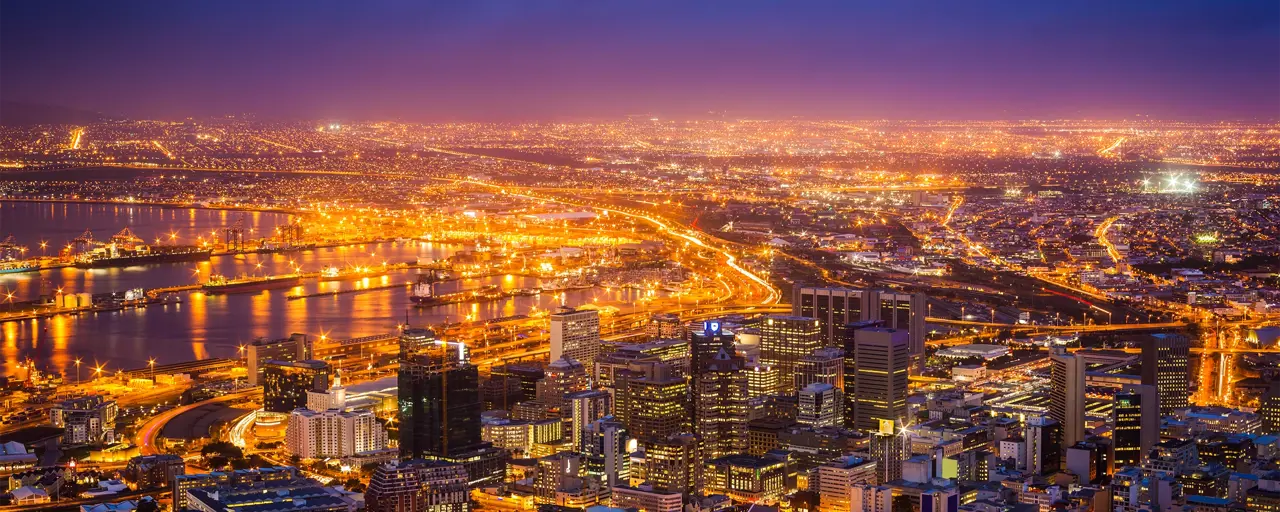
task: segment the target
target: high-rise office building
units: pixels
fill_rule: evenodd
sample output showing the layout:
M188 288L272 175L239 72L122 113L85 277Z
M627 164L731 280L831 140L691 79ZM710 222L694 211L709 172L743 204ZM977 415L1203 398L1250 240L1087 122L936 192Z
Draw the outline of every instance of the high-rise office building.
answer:
M510 363L500 366L495 366L490 373L490 380L515 381L518 385L520 397L513 402L501 404L494 404L497 408L508 410L515 402L532 400L536 398L537 382L545 377L545 370L540 364L526 363ZM501 387L505 389L509 386L505 385Z
M1073 446L1084 439L1085 431L1085 372L1087 364L1083 357L1067 353L1065 349L1057 348L1051 356L1051 386L1049 416L1061 424L1063 433L1062 446Z
M640 439L653 438L660 439L688 431L690 427L688 385L685 379L673 375L670 366L660 363L637 365L626 377L618 379L615 397L615 412L635 437Z
M565 396L571 416L572 434L570 439L575 450L579 450L583 443L583 437L585 428L596 421L611 414L611 396L608 392L601 390L584 390L571 393Z
M881 421L893 421L899 424L905 421L908 384L909 340L907 331L886 328L868 328L855 331L854 351L857 362L854 381L853 402L855 407L853 428L866 431L880 430Z
M502 451L481 440L480 416L483 411L477 368L469 362L466 346L461 342L423 341L421 329L406 329L402 338L400 367L398 373L398 397L400 432L400 453L402 458L417 458L457 463L464 465L472 487L501 482L504 470Z
M1050 474L1059 471L1062 466L1062 457L1065 447L1061 444L1062 434L1062 425L1050 417L1037 416L1028 418L1025 431L1027 466L1028 471L1034 474Z
M365 493L365 509L369 512L466 512L470 510L469 479L466 469L461 465L437 460L411 460L384 464L376 468Z
M536 400L551 410L561 413L561 417L570 417L571 413L566 398L569 394L588 389L588 376L587 371L583 363L568 357L560 357L547 366L545 370L545 377L536 384Z
M398 342L399 354L401 358L422 352L422 351L436 348L441 342L432 330L423 328L416 328L407 326L401 331Z
M598 476L609 488L628 484L630 477L631 448L630 437L624 425L611 416L590 423L583 429L583 444L575 448L585 455L585 474Z
M601 352L599 312L595 310L579 310L565 307L558 310L550 315L550 360L555 361L567 356L588 367L594 367L594 362Z
M886 420L884 424L871 435L869 443L869 453L871 458L876 464L875 470L878 483L884 483L903 478L903 464L910 452L910 445L908 437L900 431L901 424Z
M797 390L802 389L812 383L824 383L829 384L843 392L845 388L845 360L843 348L825 347L816 350L812 353L801 358L798 363L794 377L795 381L794 385Z
M285 361L269 360L263 366L263 378L264 394L263 398L264 412L288 413L298 408L306 408L308 400L308 391L323 392L330 387L330 369L327 363L315 360Z
M907 331L909 335L909 345L913 359L921 359L924 353L925 325L927 298L924 294L899 292L888 290L876 290L845 288L797 287L793 301L793 315L819 319L824 343L828 346L839 346L842 326L853 323L872 320L882 320L885 327Z
M1162 416L1172 415L1175 411L1189 407L1190 385L1189 363L1190 341L1186 335L1171 333L1151 334L1141 339L1141 384L1156 386L1159 396L1160 412Z
M843 353L845 369L843 374L844 384L843 388L845 400L844 415L845 413L844 424L851 427L855 425L854 388L854 382L856 375L855 344L857 331L870 328L883 327L883 322L876 320L867 320L842 325L838 327L839 339L839 347L843 349Z
M697 430L703 437L706 457L710 459L745 452L747 448L747 423L750 419L749 403L748 374L744 371L742 358L733 356L722 348L715 358L707 364L699 379L694 395L697 414L694 424Z
M1280 380L1273 380L1269 385L1268 391L1261 397L1258 413L1261 416L1262 428L1261 432L1271 434L1280 433Z
M1113 463L1115 471L1125 467L1140 467L1151 450L1159 440L1160 430L1159 393L1155 386L1145 385L1126 385L1115 396L1112 412Z
M835 427L842 426L843 420L843 401L838 389L830 384L822 382L816 382L808 385L799 391L798 406L796 421L801 424L813 427Z
M746 454L734 454L712 459L708 457L703 472L706 487L700 491L704 495L713 495L717 494L727 496L734 503L777 504L786 492L785 482L787 471L786 462L780 458L768 457L759 457Z
M769 315L760 324L760 362L766 365L778 368L785 380L783 384L787 392L795 392L793 376L800 359L823 346L819 322L812 318L793 316Z
M703 446L701 438L694 434L685 433L658 439L650 439L643 442L645 476L649 484L658 489L689 494L697 493L703 484Z
M795 287L792 305L794 316L813 318L818 319L826 346L837 346L841 335L840 327L866 319L869 301L872 292L860 289L829 287L806 287Z
M469 362L464 344L440 342L420 349L401 361L398 374L400 426L400 451L403 458L423 458L429 455L449 456L481 447L480 416L484 407L480 399L478 369Z
M697 375L705 370L706 366L714 359L721 350L727 351L732 356L735 352L735 333L725 328L720 320L711 320L702 323L701 327L689 331L689 350L691 375Z

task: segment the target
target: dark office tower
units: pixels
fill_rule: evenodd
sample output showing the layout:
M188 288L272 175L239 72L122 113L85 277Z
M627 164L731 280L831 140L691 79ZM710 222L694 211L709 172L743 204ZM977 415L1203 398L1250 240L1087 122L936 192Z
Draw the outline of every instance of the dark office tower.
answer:
M521 396L520 401L534 400L536 396L537 382L545 377L545 371L539 364L529 363L512 363L492 368L490 379L518 382ZM510 410L508 406L501 408Z
M870 432L880 430L882 421L891 420L900 424L905 420L908 385L909 345L909 336L906 331L884 328L868 328L855 331L854 351L856 362L854 388L850 393L854 398L854 419L853 428Z
M1175 411L1189 407L1189 388L1190 384L1189 365L1190 339L1186 336L1181 334L1161 333L1145 336L1141 341L1141 380L1142 384L1156 386L1159 396L1160 415L1165 416L1172 415Z
M872 316L863 319L868 320L880 320L884 322L884 327L894 329L907 331L911 357L917 367L923 368L925 349L925 325L927 302L927 298L924 294L916 293L902 293L890 291L880 291L873 298Z
M695 394L697 416L694 424L698 433L703 436L706 458L711 459L733 454L744 453L747 448L747 424L750 418L748 384L748 376L744 369L744 361L722 349L701 375Z
M1140 467L1144 459L1159 440L1160 430L1159 397L1157 389L1153 386L1145 385L1126 385L1116 394L1112 411L1114 453L1112 459L1115 471L1128 466Z
M855 411L853 394L854 390L854 382L856 374L855 345L855 333L859 330L883 326L883 322L876 320L870 320L851 323L840 326L839 346L843 349L845 370L843 375L844 383L844 424L852 428L855 424L854 415Z
M725 350L731 355L735 353L734 341L736 336L733 332L723 328L721 321L717 320L704 321L700 329L696 328L689 333L690 367L691 375L695 376L705 371L707 365L714 359L721 350Z
M1270 384L1269 388L1262 398L1258 412L1261 417L1262 423L1262 434L1273 435L1280 434L1280 380L1273 380Z
M1057 421L1047 417L1039 416L1028 418L1024 436L1026 442L1027 464L1027 470L1032 473L1041 475L1054 473L1062 469L1062 463L1064 447L1061 443L1062 435L1062 427Z
M841 337L841 326L866 320L868 311L867 300L871 294L868 290L845 288L811 287L796 287L793 299L793 316L814 318L819 320L824 342L827 346L837 346Z
M651 316L649 322L646 326L645 332L650 340L665 339L685 339L685 328L678 315L667 313L660 313Z
M1073 446L1084 440L1085 404L1085 371L1087 364L1084 358L1068 353L1063 348L1057 348L1051 356L1051 371L1050 416L1062 425L1064 438L1060 441L1063 446Z
M307 403L307 391L322 392L328 389L330 382L330 368L325 362L316 360L286 361L269 360L263 366L264 412L287 413L299 408L305 408Z
M436 343L429 347L424 347L401 361L398 373L400 425L400 451L403 458L423 458L427 456L449 456L480 447L480 417L483 407L479 391L478 369L468 361L465 346L460 343Z
M794 373L800 359L823 346L819 322L812 318L793 316L771 315L766 317L760 325L760 362L766 365L778 368L783 378L784 392L794 393Z
M465 468L472 488L501 482L504 474L503 452L480 439L480 416L483 410L477 368L469 362L466 346L459 342L433 341L419 344L418 329L407 329L405 334L415 335L406 341L402 338L402 353L398 375L398 398L400 433L400 456L404 458L435 460L460 464Z

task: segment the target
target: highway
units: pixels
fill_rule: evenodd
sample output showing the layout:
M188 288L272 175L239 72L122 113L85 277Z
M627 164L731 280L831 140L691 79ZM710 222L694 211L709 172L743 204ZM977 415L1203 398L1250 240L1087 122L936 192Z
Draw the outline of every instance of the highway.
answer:
M186 412L204 405L240 399L262 392L262 387L254 387L196 403L180 406L155 416L139 427L133 441L134 445L138 447L141 455L151 455L163 453L156 445L156 440L166 424L174 418Z

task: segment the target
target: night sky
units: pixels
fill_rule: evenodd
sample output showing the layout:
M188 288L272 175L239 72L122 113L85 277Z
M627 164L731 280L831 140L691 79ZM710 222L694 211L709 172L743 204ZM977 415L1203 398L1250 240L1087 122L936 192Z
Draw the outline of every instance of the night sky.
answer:
M1280 119L1280 2L1275 0L1151 1L806 1L618 2L521 0L509 2L365 1L38 1L0 0L0 99L97 110L132 117L173 118L253 112L263 117L420 120L578 120L645 114L676 118L707 118L713 110L732 117L889 118L928 119L1095 118Z

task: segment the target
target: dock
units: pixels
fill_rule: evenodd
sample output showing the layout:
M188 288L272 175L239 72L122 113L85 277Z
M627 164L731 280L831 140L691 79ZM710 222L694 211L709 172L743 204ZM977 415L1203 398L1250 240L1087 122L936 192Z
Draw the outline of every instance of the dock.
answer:
M364 292L383 290L398 288L407 288L413 285L411 282L402 283L374 286L363 288L346 289L322 292L287 295L287 300L295 300L318 297L334 296Z

